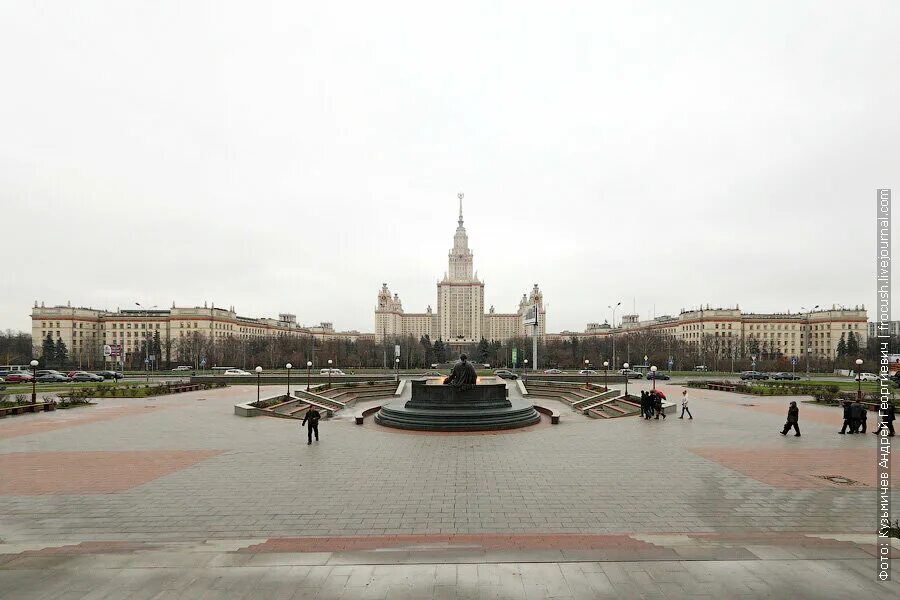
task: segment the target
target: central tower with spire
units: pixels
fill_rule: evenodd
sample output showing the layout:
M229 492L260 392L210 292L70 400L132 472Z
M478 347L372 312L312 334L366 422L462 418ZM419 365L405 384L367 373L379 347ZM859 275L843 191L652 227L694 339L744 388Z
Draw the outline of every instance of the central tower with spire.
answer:
M458 226L455 233L453 246L448 255L449 261L448 280L455 282L469 282L473 281L473 255L468 246L468 240L466 231L464 227L462 201L464 194L459 192L459 211Z

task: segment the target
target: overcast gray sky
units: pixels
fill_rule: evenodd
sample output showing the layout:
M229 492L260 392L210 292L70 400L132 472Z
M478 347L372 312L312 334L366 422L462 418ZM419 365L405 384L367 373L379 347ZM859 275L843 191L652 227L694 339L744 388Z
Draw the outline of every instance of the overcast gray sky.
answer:
M509 312L535 281L541 285L548 305L548 330L583 329L586 322L610 318L606 306L620 300L644 316L670 314L699 304L734 305L753 311L799 310L800 306L874 304L874 188L898 186L899 4L895 2L456 2L448 4L372 2L8 1L0 4L0 209L5 255L0 298L0 327L29 329L32 301L111 308L213 302L252 317L295 311L300 322L333 321L337 328L371 331L376 294L383 281L400 294L407 312L435 304L435 281L443 274L455 227L458 191L465 191L465 223L488 304Z

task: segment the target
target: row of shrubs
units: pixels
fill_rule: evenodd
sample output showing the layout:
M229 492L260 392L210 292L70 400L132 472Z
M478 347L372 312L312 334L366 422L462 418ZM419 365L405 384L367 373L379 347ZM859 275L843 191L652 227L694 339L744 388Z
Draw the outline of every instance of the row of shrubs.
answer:
M137 387L138 386L122 387L110 387L106 386L75 388L65 393L65 397L76 399L105 397L140 398L154 396L164 395L172 393L172 385L163 383L156 385ZM225 387L225 383L202 383L200 389L204 390Z
M72 406L90 404L87 398L83 398L58 397L51 395L43 395L41 399L42 403L50 403L55 404L57 408L69 408ZM31 398L29 394L24 394L20 393L15 395L13 400L7 395L0 395L0 407L6 407L18 405L31 404Z
M839 386L834 384L824 385L809 385L793 382L762 384L737 383L725 381L690 381L686 384L690 387L707 389L710 385L724 385L733 386L735 392L762 396L805 395L814 397L817 402L837 405L844 401L854 401L857 397L857 391L841 391ZM864 393L863 397L865 401L878 402L878 395L874 393Z

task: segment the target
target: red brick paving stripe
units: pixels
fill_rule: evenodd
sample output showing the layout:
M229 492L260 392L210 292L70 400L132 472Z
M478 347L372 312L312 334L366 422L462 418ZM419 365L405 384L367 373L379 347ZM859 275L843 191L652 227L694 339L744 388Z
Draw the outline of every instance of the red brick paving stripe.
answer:
M141 399L139 405L121 406L88 406L6 418L0 421L0 439L4 439L46 432L115 419L131 415L142 414L170 407L144 404L145 400Z
M0 479L0 496L9 495L101 494L121 492L183 469L220 454L222 450L166 450L162 451L124 451L118 452L88 451L44 452L0 454L0 465L3 475Z
M493 534L460 534L456 535L438 534L407 535L346 536L342 537L303 537L273 538L259 544L248 546L238 551L247 553L270 552L334 552L408 548L416 546L427 546L442 549L514 550L611 550L643 553L665 549L659 546L639 540L624 534L595 535L587 534L523 534L515 535Z
M758 447L754 448L690 448L691 452L765 484L782 489L859 489L875 487L876 449L872 448L813 448L779 449ZM859 482L855 486L835 483L822 478L821 476L838 476ZM900 487L895 479L893 487Z

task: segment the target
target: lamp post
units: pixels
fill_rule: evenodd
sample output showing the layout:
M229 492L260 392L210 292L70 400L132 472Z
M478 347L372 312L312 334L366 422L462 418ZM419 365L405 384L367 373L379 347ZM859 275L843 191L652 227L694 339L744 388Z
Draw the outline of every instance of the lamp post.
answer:
M261 366L257 366L254 370L257 376L257 404L259 404L260 400L260 377L262 370L263 370Z
M311 371L312 362L308 360L306 364L307 368L307 391L311 390L310 389L310 369Z
M858 401L862 402L861 379L861 367L863 363L863 359L856 359L855 363L857 366L856 372L857 370L858 394Z
M584 362L585 367L584 368L585 372L585 376L586 388L589 387L589 366L590 362L589 359L585 359Z
M289 398L291 394L290 391L290 374L292 367L292 363L288 363L284 366L287 370L287 395Z
M34 359L29 363L32 368L32 382L33 386L31 402L34 404L36 403L36 368L40 362Z
M818 309L820 305L817 305L808 310L804 307L801 307L801 310L807 310L806 329L805 345L804 349L806 358L806 374L807 380L810 380L809 363L809 356L811 349L811 322L810 315L812 311Z
M627 373L625 373L625 397L627 400L628 394L628 380L629 378ZM627 362L622 365L625 370L629 369L629 362L628 364Z
M399 364L400 360L399 357L395 357L395 382L399 382Z
M604 368L604 391L607 392L608 390L608 370L609 362L608 360L604 360L603 364Z
M528 359L524 359L523 364L524 362L523 374L523 378L526 385L527 383L527 377Z
M333 362L331 358L327 360L328 368L328 389L332 388L331 387L331 375L332 375L331 371L331 367Z
M653 378L653 391L655 392L656 381L656 377L657 367L656 366L652 366L651 365L650 370L653 375L652 380Z
M616 325L615 318L616 309L621 305L621 301L614 306L608 305L608 308L612 309L612 321L611 326L610 333L612 337L612 359L614 365L616 363L615 340L615 335L612 330L614 330Z

